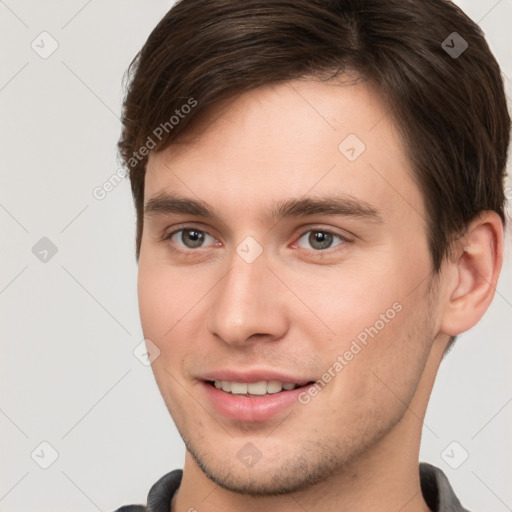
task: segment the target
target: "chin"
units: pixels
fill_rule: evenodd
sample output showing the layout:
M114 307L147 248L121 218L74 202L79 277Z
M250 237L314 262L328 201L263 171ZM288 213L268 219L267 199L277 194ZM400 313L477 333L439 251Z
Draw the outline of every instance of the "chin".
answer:
M197 454L187 442L187 449L198 466L208 479L224 489L234 493L256 497L262 497L279 496L305 490L324 481L340 470L340 460L328 453L327 447L313 446L315 457L311 456L311 449L288 455L281 453L266 460L264 456L250 468L245 465L233 454L233 463L226 459L226 453L223 458L215 454Z

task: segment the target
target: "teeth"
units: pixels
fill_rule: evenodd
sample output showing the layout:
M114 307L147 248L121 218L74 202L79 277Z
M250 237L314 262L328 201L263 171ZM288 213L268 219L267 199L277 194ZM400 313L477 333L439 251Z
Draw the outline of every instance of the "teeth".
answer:
M299 386L294 383L285 383L278 381L272 380L270 381L261 381L253 383L242 383L227 381L214 381L214 385L217 389L221 389L226 392L229 392L233 394L242 395L248 394L253 395L257 395L274 394L282 391L283 390L292 390Z
M279 381L268 381L267 384L267 392L270 393L276 393L280 392L283 388L283 384Z
M246 394L248 391L248 387L247 383L242 383L232 382L230 388L231 393L236 394ZM223 391L224 389L224 384L223 386Z
M265 395L267 392L267 382L265 381L262 381L254 383L249 383L247 386L247 393L255 395Z

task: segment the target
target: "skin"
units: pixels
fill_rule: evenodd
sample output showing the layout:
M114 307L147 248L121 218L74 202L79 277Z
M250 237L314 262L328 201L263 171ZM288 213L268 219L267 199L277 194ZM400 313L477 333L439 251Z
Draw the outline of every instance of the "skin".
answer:
M187 447L182 484L172 502L172 511L303 510L376 510L428 511L419 487L418 458L423 418L437 371L450 336L466 331L481 318L492 299L502 261L502 225L497 214L488 211L475 220L443 265L439 275L433 275L425 231L426 215L421 193L413 181L410 165L386 102L367 82L341 83L300 80L256 89L210 107L179 141L160 153L150 155L145 182L145 202L165 191L208 203L220 218L206 219L186 214L146 215L139 262L138 292L143 335L159 347L161 354L151 365L162 396ZM244 423L220 415L208 400L199 377L206 372L224 368L277 370L309 380L319 380L360 333L398 302L402 308L306 406L298 402L270 420ZM380 221L352 216L316 215L269 222L263 216L274 201L304 197L322 197L337 192L366 202L379 212ZM350 133L365 143L367 149L352 163L337 148ZM255 262L247 263L235 249L249 235L264 249ZM250 441L263 456L253 467L244 466L236 453ZM308 237L313 230L345 236L324 249ZM205 232L204 245L195 248L183 231L164 241L163 236L184 228Z

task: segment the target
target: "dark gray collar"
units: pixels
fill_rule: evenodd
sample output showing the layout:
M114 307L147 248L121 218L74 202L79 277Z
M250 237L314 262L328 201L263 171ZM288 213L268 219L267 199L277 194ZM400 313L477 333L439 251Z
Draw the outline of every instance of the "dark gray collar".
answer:
M461 504L454 492L445 474L439 468L427 463L420 463L419 466L421 489L426 503L433 512L469 512ZM150 489L147 500L147 506L129 506L120 508L117 512L170 512L170 507L171 499L181 483L182 475L182 470L174 470L161 477Z
M419 466L421 489L426 503L433 512L469 512L461 504L454 492L446 476L442 470L430 464L422 462Z

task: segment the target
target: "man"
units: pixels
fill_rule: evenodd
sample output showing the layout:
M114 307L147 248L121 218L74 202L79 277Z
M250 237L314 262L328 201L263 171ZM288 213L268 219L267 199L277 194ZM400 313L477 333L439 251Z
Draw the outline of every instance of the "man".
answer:
M465 511L441 469L418 461L422 423L439 364L457 335L476 325L492 301L503 259L504 179L510 127L500 70L478 27L451 3L444 0L282 0L182 0L161 20L131 66L119 149L129 172L137 214L138 293L142 326L156 381L187 448L184 468L164 475L150 490L147 506L126 506L119 511L318 511L347 510L420 512Z

